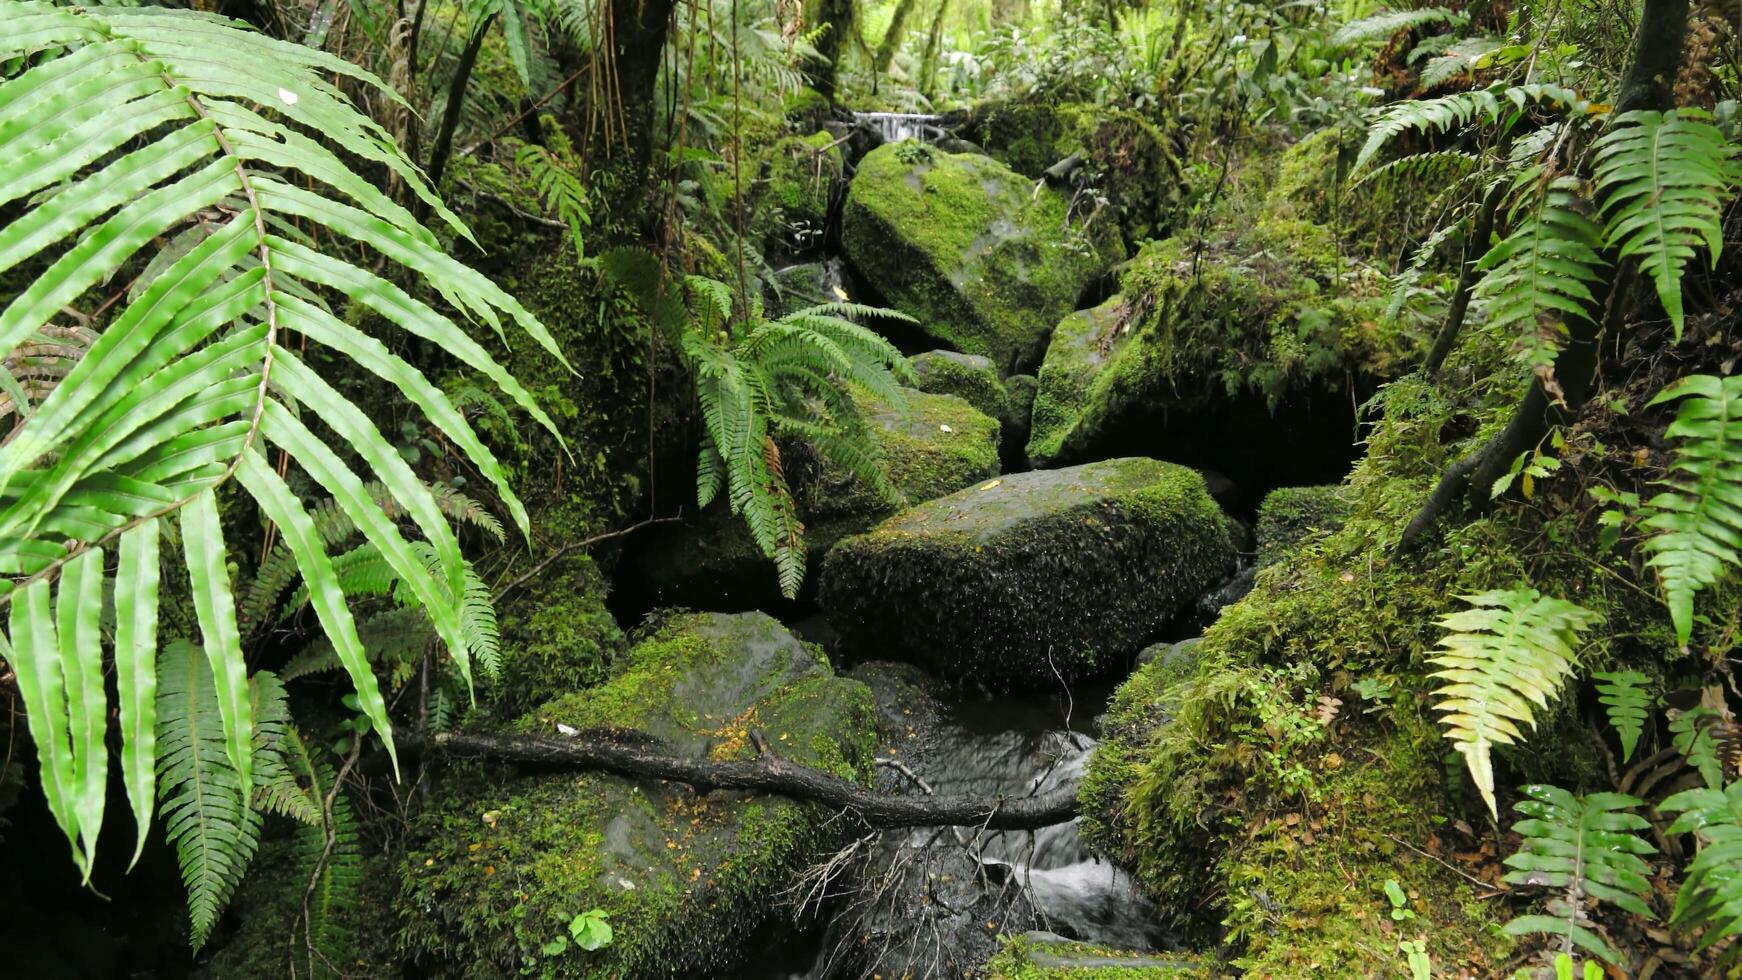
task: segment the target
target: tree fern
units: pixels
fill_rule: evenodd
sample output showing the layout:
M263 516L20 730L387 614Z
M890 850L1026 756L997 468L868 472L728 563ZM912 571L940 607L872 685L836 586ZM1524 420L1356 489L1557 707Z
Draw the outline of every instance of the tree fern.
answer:
M913 380L910 366L890 342L850 317L910 320L904 313L856 304L827 304L798 310L770 322L755 307L737 319L738 305L728 284L696 275L686 278L681 291L668 286L652 257L619 249L600 258L604 273L635 294L649 318L674 333L692 376L707 439L698 454L697 505L705 508L722 490L733 513L741 517L761 551L774 561L782 594L796 597L805 572L804 528L785 475L779 440L785 436L806 440L826 459L852 473L891 503L901 502L882 465L880 447L866 427L852 388L905 411L901 384Z
M1638 798L1618 793L1601 793L1578 797L1551 785L1530 785L1522 788L1527 798L1514 806L1527 817L1512 826L1524 839L1520 850L1504 861L1511 870L1504 877L1511 884L1555 889L1561 893L1549 902L1549 914L1522 915L1509 922L1504 929L1510 935L1547 934L1561 938L1561 952L1570 956L1575 945L1620 968L1625 965L1619 953L1590 926L1584 906L1588 897L1650 920L1653 916L1649 906L1651 870L1641 856L1655 853L1656 848L1636 834L1650 823L1628 809L1644 805Z
M1497 328L1509 330L1534 349L1543 349L1535 340L1545 323L1557 324L1569 317L1587 318L1595 301L1590 285L1602 279L1601 229L1585 214L1578 181L1569 177L1556 178L1536 193L1529 192L1539 171L1531 167L1518 179L1527 189L1524 199L1514 206L1510 216L1512 232L1487 252L1476 266L1486 274L1475 288L1474 297L1485 301L1489 322Z
M1644 724L1652 704L1652 699L1646 687L1650 679L1637 671L1596 672L1591 676L1597 683L1598 699L1604 705L1609 722L1615 730L1622 746L1624 763L1630 760L1642 733Z
M1678 890L1669 924L1696 934L1700 950L1742 932L1742 781L1736 781L1721 789L1709 787L1686 790L1667 798L1658 809L1679 815L1667 832L1671 834L1694 833L1701 844Z
M1533 588L1521 587L1460 597L1473 607L1450 615L1437 623L1449 633L1439 641L1442 652L1429 661L1444 668L1430 676L1445 679L1436 693L1436 710L1441 711L1446 736L1462 756L1488 808L1497 818L1491 750L1495 744L1518 744L1525 736L1518 725L1535 725L1534 707L1545 707L1571 671L1575 659L1572 644L1578 633L1599 623L1600 615L1567 601L1544 596Z
M1715 268L1723 243L1721 219L1724 202L1739 176L1735 148L1699 109L1685 109L1669 113L1638 111L1622 114L1594 146L1596 175L1606 218L1605 242L1623 258L1634 257L1651 278L1679 341L1684 323L1680 284L1683 268L1703 244Z
M251 767L252 721L214 489L235 477L281 528L368 717L392 750L387 712L314 523L261 453L271 442L335 498L423 604L462 673L470 670L460 619L466 575L456 538L441 507L367 416L280 342L291 332L387 380L489 480L523 532L527 517L494 456L440 390L381 341L332 315L321 297L340 295L476 369L548 429L555 428L526 391L469 335L393 281L422 283L452 307L503 335L507 319L561 359L550 334L515 299L439 250L433 233L352 169L349 160L392 175L461 236L467 233L379 126L358 111L330 77L397 99L376 78L340 58L254 33L227 19L185 10L65 7L11 0L0 5L0 58L33 66L0 84L0 203L14 203L17 217L0 230L0 271L45 266L0 312L0 357L35 341L62 311L127 266L143 270L125 299L105 308L98 336L0 449L0 590L12 605L10 646L53 813L87 871L101 822L102 721L108 714L101 646L91 628L102 601L106 549L122 545L113 591L129 600L127 649L116 653L127 786L135 813L149 816L152 749L142 719L151 686L157 587L145 555L176 513L230 765L244 785ZM384 485L442 560L433 576L348 464L305 422L316 418ZM397 268L378 276L377 257Z
M1681 379L1662 390L1650 404L1678 402L1677 416L1664 435L1676 441L1675 455L1662 491L1646 502L1643 526L1652 532L1643 545L1662 584L1679 643L1685 648L1691 639L1695 595L1726 577L1742 562L1742 376L1723 378L1695 374Z

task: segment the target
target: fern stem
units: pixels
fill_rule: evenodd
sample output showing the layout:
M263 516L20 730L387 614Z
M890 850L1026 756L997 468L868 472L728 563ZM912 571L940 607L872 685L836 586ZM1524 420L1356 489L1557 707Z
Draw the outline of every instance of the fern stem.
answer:
M1507 182L1496 179L1482 202L1468 241L1459 281L1444 323L1423 363L1422 372L1430 381L1436 380L1444 361L1453 347L1465 321L1474 289L1479 277L1477 265L1489 249L1497 211L1506 194Z

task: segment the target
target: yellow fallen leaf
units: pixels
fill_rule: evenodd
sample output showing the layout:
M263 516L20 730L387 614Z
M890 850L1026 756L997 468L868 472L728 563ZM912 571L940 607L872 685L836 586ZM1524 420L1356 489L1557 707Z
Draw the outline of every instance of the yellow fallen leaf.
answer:
M978 489L982 491L993 489L1001 484L1001 479L994 479L982 485Z

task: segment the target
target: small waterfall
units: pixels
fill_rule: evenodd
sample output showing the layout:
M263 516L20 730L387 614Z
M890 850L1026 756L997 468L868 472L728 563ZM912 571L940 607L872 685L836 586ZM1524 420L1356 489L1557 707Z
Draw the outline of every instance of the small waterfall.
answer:
M925 142L933 142L943 137L945 132L941 125L942 116L924 114L885 112L854 112L855 123L877 132L884 142L896 142L907 139L918 139Z

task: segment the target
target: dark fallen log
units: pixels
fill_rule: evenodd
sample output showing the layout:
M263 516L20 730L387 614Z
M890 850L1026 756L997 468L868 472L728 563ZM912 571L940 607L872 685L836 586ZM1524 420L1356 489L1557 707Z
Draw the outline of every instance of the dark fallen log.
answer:
M1065 183L1084 163L1083 155L1079 152L1071 154L1055 163L1044 171L1044 176L1048 183L1055 185Z
M1031 797L945 796L896 796L873 793L829 773L767 755L753 760L708 760L662 754L658 743L599 732L563 737L444 732L421 739L406 732L395 738L402 751L509 761L543 768L595 770L633 778L653 778L686 784L699 792L726 789L771 793L845 810L874 829L926 826L966 826L996 830L1028 830L1067 822L1077 816L1074 786Z

